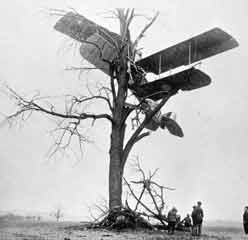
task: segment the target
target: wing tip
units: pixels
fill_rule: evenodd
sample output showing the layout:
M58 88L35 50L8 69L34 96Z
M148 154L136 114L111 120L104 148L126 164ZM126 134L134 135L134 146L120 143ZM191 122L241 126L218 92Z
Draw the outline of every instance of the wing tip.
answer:
M233 47L232 48L238 47L239 46L239 42L230 34L226 31L219 27L216 27L212 29L209 31L214 31L224 34L229 38L229 42L232 43L229 45Z

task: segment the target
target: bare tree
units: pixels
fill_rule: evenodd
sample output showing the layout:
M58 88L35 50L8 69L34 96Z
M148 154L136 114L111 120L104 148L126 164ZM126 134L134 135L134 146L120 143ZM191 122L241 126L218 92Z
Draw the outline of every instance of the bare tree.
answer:
M104 35L108 42L115 51L116 54L111 61L104 58L103 48L92 41L84 40L84 44L91 47L98 52L99 56L109 71L110 81L103 86L98 86L94 91L89 87L87 96L82 95L78 96L65 95L66 102L64 111L60 111L52 102L52 98L41 97L39 93L35 94L29 98L22 96L10 87L6 87L8 96L16 102L17 110L5 119L10 123L18 119L27 120L30 116L34 112L43 114L56 120L57 126L52 132L60 133L56 137L52 153L56 152L60 150L64 151L70 146L71 140L77 138L80 148L83 142L89 142L89 140L84 134L82 122L86 123L93 126L95 121L103 120L109 122L111 134L110 133L109 168L109 210L120 210L122 207L122 184L124 168L130 152L135 145L150 134L150 131L145 130L147 125L151 122L154 117L166 103L170 97L176 93L178 89L170 89L157 104L143 115L143 118L139 115L140 111L144 111L143 107L146 99L139 99L139 104L132 104L128 103L128 84L136 77L131 73L130 66L135 69L135 58L139 51L137 47L140 40L144 35L147 30L154 22L158 15L157 13L141 31L136 40L131 40L129 28L135 16L134 9L118 9L112 13L120 21L120 40L116 41L105 29L96 27L96 30L100 36ZM99 101L107 105L108 111L101 113L93 113L87 110L88 104L94 105ZM130 137L126 132L126 127L130 118L136 122ZM56 214L58 220L61 216L61 212L59 208ZM81 71L87 68L80 68Z

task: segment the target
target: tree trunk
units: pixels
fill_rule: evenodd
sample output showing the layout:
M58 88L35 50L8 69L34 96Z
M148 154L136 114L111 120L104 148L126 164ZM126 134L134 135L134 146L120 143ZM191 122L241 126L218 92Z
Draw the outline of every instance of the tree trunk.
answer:
M114 102L113 115L113 120L111 132L110 153L109 179L109 209L112 210L117 209L121 209L122 205L122 183L123 171L124 167L122 163L123 153L123 148L125 132L125 127L126 127L124 119L125 113L125 104L127 93L127 81L126 77L127 67L126 61L127 55L127 51L123 51L120 57L119 68L119 72L117 69L117 74L118 90L116 98L116 102Z
M122 203L122 185L123 169L122 165L123 145L123 136L125 129L121 128L118 127L113 124L112 128L111 139L110 155L109 176L109 209L112 210L117 210L121 209Z

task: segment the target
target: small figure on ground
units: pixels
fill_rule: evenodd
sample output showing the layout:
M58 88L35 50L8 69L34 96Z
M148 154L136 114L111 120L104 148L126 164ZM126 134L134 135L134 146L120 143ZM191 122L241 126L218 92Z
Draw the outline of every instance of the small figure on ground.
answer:
M202 230L202 226L204 215L202 207L201 208L202 203L199 201L198 200L197 205L195 209L196 225L196 234L197 236L201 236Z
M248 234L248 207L247 205L244 209L243 218L243 225L245 234Z
M189 214L187 214L185 218L184 218L182 222L184 227L185 231L191 231L192 224L191 219Z
M168 234L174 234L176 222L177 220L177 210L174 206L168 213L167 219L168 221Z

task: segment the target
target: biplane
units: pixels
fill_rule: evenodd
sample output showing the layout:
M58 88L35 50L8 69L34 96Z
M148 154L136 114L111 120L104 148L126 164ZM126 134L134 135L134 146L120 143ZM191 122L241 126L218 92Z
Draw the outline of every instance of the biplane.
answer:
M142 101L146 104L141 104L143 112L146 114L151 111L156 107L158 101L163 98L171 92L177 93L178 90L189 91L209 85L212 79L204 72L191 66L192 64L234 48L238 46L238 42L230 35L219 28L214 28L210 30L158 52L144 58L135 62L131 62L130 73L128 84L129 88L139 101ZM71 12L69 12L60 19L55 26L56 30L80 42L81 42L80 51L81 56L94 66L108 75L110 75L110 67L108 63L114 61L117 57L116 47L122 40L119 34L112 32L101 26L93 22L81 15ZM183 136L182 130L175 120L174 114L170 113L163 114L159 111L146 126L146 128L155 131L160 127L163 129L167 128L171 134L181 137ZM189 66L187 69L150 82L146 78L146 73L151 73L159 75L182 66Z

